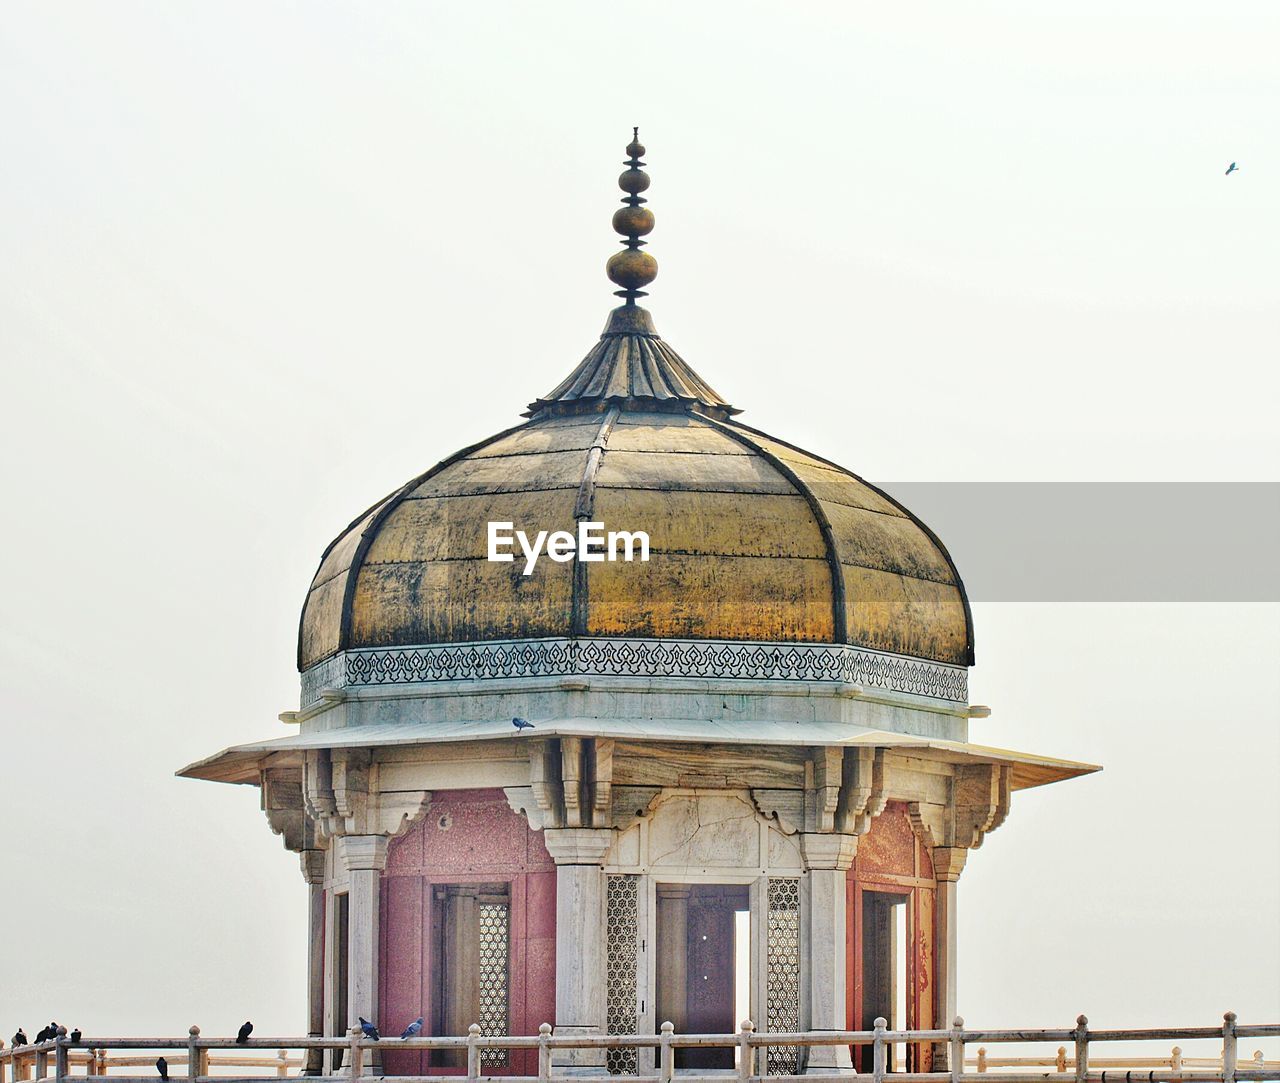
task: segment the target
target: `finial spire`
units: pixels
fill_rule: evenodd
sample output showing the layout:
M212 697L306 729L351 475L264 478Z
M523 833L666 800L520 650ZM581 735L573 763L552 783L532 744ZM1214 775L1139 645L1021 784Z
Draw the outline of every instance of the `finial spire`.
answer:
M641 205L647 202L640 194L650 186L650 177L642 170L645 147L639 142L637 126L633 131L633 140L625 149L630 158L624 163L629 167L618 178L619 187L627 194L622 200L624 206L616 211L612 219L613 229L624 237L625 248L611 257L606 264L606 272L611 281L621 287L614 295L624 298L626 306L634 306L636 298L646 296L641 288L652 282L658 273L657 261L650 255L639 250L647 243L642 238L653 230L655 222L653 213Z

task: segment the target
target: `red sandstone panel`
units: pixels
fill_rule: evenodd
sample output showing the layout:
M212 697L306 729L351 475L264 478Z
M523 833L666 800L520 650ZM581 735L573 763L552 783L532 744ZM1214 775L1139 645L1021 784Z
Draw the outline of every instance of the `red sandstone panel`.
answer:
M915 876L915 852L916 840L904 805L898 802L890 802L882 813L873 820L870 831L860 839L856 859L856 865L860 879L879 873L907 876Z
M398 1034L423 1012L420 1006L425 1002L424 973L424 949L426 938L424 928L424 885L418 877L390 877L383 880L380 928L394 930L394 935L380 937L381 986L379 1000L379 1024L386 1035ZM383 1055L386 1072L394 1074L421 1074L422 1054L393 1052Z
M511 810L501 789L437 792L426 816L404 836L391 842L385 872L380 934L382 959L381 1021L383 1032L395 1034L420 1014L432 1020L431 958L432 884L508 883L511 891L509 1018L512 1034L536 1034L540 1022L554 1022L555 992L555 866L546 850L541 833L530 830L524 817ZM384 1062L386 1074L460 1074L457 1070L428 1068L425 1056L392 1052ZM515 1054L511 1068L514 1074L536 1074L536 1050Z

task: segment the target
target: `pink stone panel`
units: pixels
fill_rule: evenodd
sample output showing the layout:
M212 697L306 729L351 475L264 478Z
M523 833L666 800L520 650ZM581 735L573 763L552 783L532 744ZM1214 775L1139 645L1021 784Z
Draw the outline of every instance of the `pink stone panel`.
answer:
M891 801L882 813L873 819L870 830L860 838L855 864L858 879L885 873L910 877L915 875L915 854L916 840L904 804Z
M383 882L383 904L380 930L382 969L380 1020L384 1033L397 1033L421 1013L430 1024L432 1015L431 960L432 884L508 883L511 893L509 1022L513 1034L536 1034L540 1022L554 1022L555 992L555 865L546 850L541 833L530 830L524 817L511 810L501 789L436 792L428 812L406 835L391 842ZM423 1055L393 1052L383 1061L386 1074L458 1074L452 1070L429 1068ZM512 1074L536 1073L536 1051L520 1052L513 1055Z
M380 929L389 931L380 937L381 985L379 1003L379 1023L386 1034L398 1034L422 1012L421 1006L425 1001L425 943L429 939L425 925L425 886L421 878L410 876L384 877ZM393 1052L384 1056L385 1070L392 1074L420 1074L422 1054Z

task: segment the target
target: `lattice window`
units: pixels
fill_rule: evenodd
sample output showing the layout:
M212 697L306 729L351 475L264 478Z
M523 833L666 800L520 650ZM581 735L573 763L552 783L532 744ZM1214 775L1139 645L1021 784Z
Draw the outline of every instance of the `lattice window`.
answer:
M800 882L798 878L769 878L767 892L766 1021L767 1030L771 1032L795 1032L799 1030L800 980ZM770 1075L796 1074L799 1069L799 1047L769 1046L766 1052L766 1072Z
M509 932L509 907L504 903L483 903L479 905L479 1023L482 1035L497 1036L508 1034ZM496 1048L480 1049L480 1063L482 1067L506 1067L509 1059L509 1050Z
M638 998L637 981L639 914L638 909L639 879L636 875L607 875L606 971L607 975L607 1034L635 1034L637 1030L637 1012ZM635 1048L606 1050L606 1062L609 1073L615 1075L638 1075L638 1054Z

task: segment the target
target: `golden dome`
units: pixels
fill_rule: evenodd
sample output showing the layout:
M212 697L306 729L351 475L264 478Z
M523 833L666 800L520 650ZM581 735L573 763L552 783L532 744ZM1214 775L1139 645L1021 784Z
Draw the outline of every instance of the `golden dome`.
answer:
M972 642L964 589L944 548L923 525L886 495L843 469L732 420L719 420L697 408L662 410L634 402L601 413L540 416L446 460L375 506L331 544L312 583L302 618L298 663L303 670L343 649L580 635L839 643L957 664L971 664ZM649 562L559 563L542 558L525 577L522 563L488 561L488 522L513 522L517 529L573 532L582 518L603 522L606 529L644 530L650 537Z
M345 649L587 636L843 644L958 665L972 664L972 631L964 588L944 547L925 526L887 495L844 469L733 420L737 411L717 394L658 336L647 312L634 303L657 270L637 260L653 220L638 193L648 188L637 137L620 184L629 194L614 225L630 235L609 270L626 303L614 310L599 342L561 385L529 406L528 421L448 458L378 503L329 545L310 588L301 619L298 661L304 671ZM606 530L644 531L649 537L648 562L537 561L527 576L523 562L488 560L489 523L511 523L520 531L575 531L584 520L602 522Z

